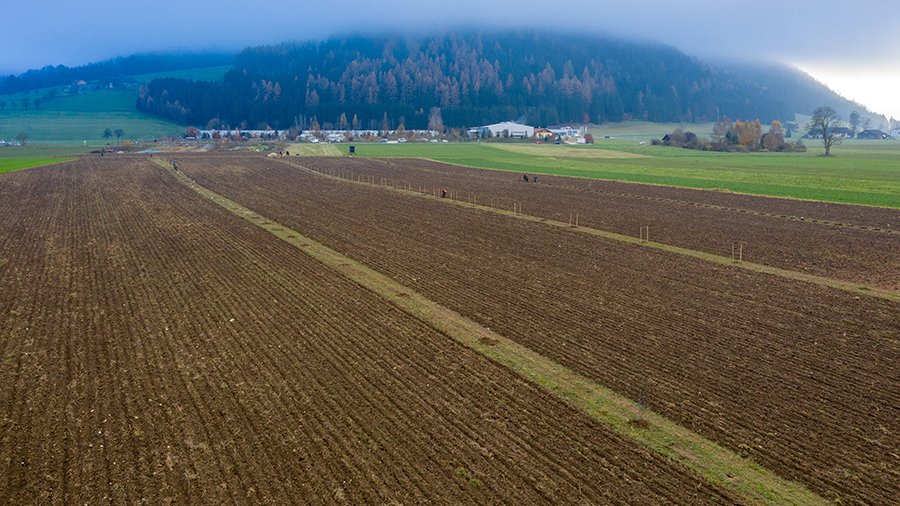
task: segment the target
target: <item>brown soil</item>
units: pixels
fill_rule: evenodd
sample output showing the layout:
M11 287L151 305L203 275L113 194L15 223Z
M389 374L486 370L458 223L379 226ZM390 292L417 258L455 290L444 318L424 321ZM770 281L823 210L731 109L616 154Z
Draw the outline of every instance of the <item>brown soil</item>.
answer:
M647 420L643 419L635 419L629 421L629 425L641 429L648 429L650 428L650 424Z
M185 170L201 184L379 270L439 302L532 349L630 397L645 390L649 407L693 430L753 458L786 478L801 481L833 500L888 503L900 493L896 478L900 428L900 322L896 303L661 252L483 212L330 179L260 158L197 159L185 163Z
M106 157L0 176L0 504L201 503L401 504L698 503L733 501L686 470L619 437L548 394L416 320L263 231L202 199L147 160Z
M444 188L455 198L469 201L474 195L477 203L509 209L516 203L528 214L563 221L577 213L580 225L638 237L641 226L649 226L651 240L730 257L733 245L743 244L743 260L900 291L900 211L893 209L811 202L665 187L539 175L537 183L524 184L520 173L471 169L418 159L373 159L303 158L292 162L330 173L366 177L403 187L424 188L429 195L437 188Z

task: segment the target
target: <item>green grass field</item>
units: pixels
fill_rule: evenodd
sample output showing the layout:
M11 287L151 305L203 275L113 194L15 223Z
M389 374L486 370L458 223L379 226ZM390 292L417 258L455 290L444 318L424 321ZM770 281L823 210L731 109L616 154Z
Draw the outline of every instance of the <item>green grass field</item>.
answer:
M26 110L20 102L24 94L7 95L0 97L0 101L6 101L6 106L0 109L0 138L14 140L20 132L26 132L29 142L66 142L72 145L77 144L97 146L116 141L115 137L108 140L103 138L105 128L124 130L124 139L137 140L158 138L183 133L184 128L176 124L149 116L138 111L135 104L137 90L98 90L70 96L60 96L47 100L36 110L32 104ZM41 94L29 93L31 102Z
M59 158L40 158L34 157L32 158L0 158L0 174L28 168L58 163L70 160L71 159Z
M835 157L823 158L819 144L808 142L809 153L716 153L638 144L634 139L600 138L594 146L474 143L458 144L357 144L357 155L377 157L422 157L461 165L522 172L605 179L805 199L900 208L900 141L848 141L834 149ZM340 145L339 149L346 154L348 145Z

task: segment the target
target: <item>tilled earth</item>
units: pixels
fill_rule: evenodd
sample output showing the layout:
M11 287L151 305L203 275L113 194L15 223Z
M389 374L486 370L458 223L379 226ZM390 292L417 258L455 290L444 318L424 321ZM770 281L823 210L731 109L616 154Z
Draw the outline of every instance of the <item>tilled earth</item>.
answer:
M592 237L566 230L380 189L333 179L258 157L186 159L184 170L201 184L387 274L431 298L595 380L635 399L643 392L650 406L685 426L753 458L784 477L801 481L829 499L889 504L900 492L897 481L900 417L900 323L897 303L737 268L724 267L674 254Z
M682 467L626 441L550 395L418 321L261 230L196 195L148 159L105 157L0 175L0 504L202 503L275 504L465 504L718 503L735 501Z

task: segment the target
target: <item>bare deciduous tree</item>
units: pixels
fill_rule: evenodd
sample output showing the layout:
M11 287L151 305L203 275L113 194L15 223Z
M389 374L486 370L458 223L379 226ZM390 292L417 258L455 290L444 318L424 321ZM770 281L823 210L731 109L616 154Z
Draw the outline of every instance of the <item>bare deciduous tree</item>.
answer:
M824 144L825 156L831 156L831 147L840 144L842 138L836 135L835 130L840 124L841 120L839 114L829 106L823 106L815 110L807 125L807 129L812 136L821 135Z

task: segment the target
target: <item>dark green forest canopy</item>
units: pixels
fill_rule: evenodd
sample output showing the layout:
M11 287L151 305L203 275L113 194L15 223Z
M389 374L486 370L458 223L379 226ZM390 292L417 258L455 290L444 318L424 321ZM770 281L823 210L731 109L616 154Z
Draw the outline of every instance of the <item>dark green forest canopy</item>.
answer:
M790 118L801 109L779 97L781 93L739 72L714 67L668 46L592 36L535 32L478 33L470 32L418 37L384 36L338 38L322 42L291 43L245 49L237 58L235 67L219 84L170 78L154 80L140 92L139 109L182 123L203 126L286 129L295 126L307 129L314 120L324 128L427 128L431 108L440 107L444 125L451 127L472 126L512 119L540 126L566 122L586 123L638 119L663 122L693 122L714 120L722 116L762 119Z

